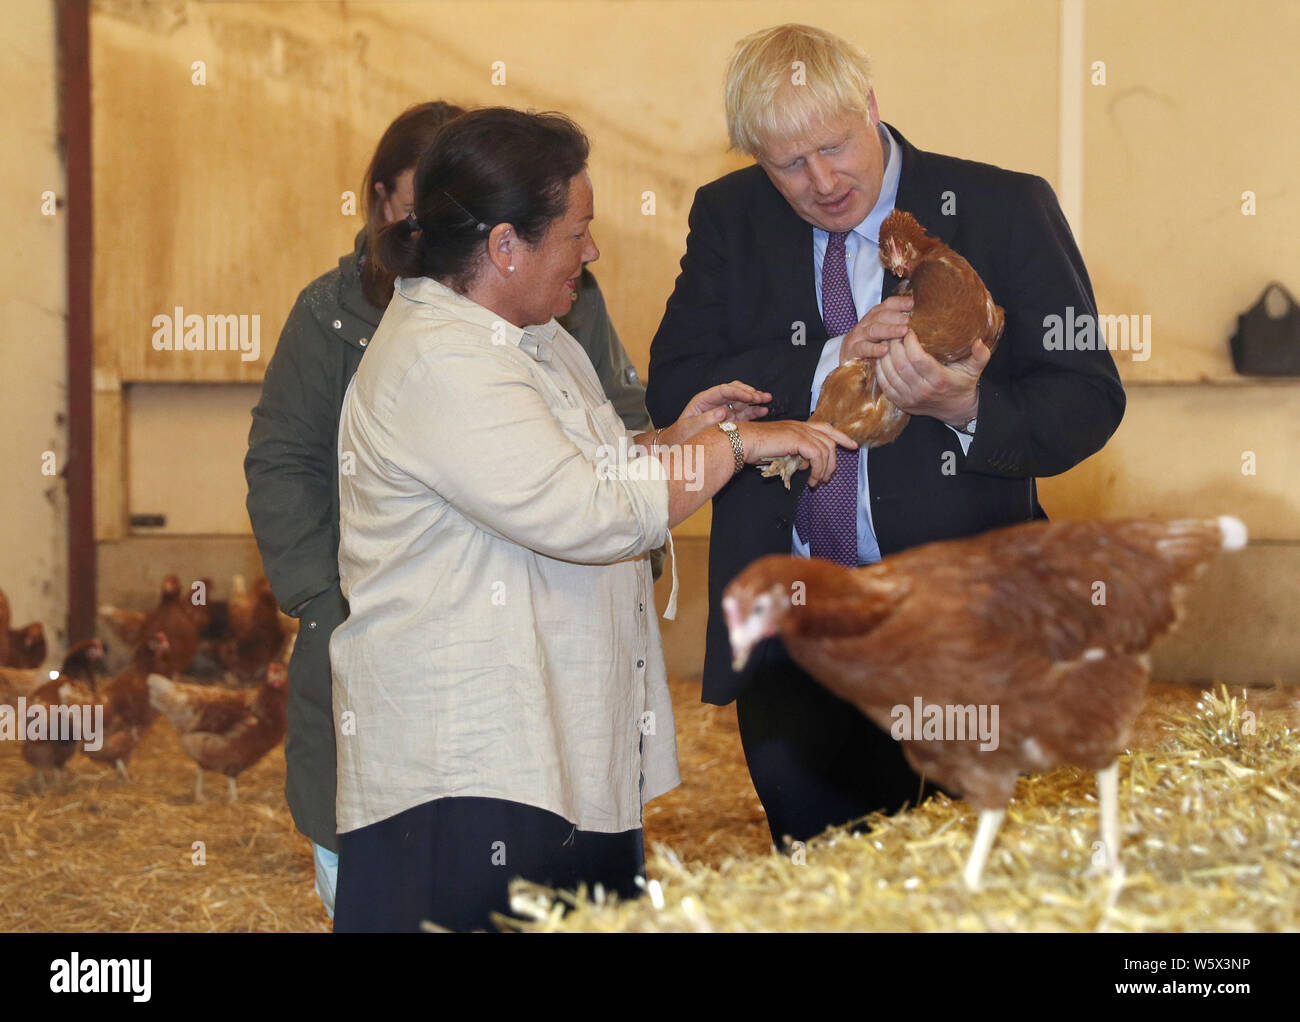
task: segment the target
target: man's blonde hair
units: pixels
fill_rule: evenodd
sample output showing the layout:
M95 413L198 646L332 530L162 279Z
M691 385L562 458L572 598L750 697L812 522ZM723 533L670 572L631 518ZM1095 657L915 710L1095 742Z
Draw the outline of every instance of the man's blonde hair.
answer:
M806 139L813 122L832 120L849 111L868 116L872 83L869 59L860 49L840 37L813 27L788 23L751 34L736 44L726 75L725 101L728 130L732 146L748 155L761 159L766 144L776 139Z

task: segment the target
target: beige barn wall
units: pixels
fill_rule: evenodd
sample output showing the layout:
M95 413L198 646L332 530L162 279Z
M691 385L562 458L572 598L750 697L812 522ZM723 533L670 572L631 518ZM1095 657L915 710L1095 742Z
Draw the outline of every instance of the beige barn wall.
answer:
M42 475L43 452L54 452L54 472L63 472L66 447L66 269L64 172L57 146L57 81L55 11L49 0L14 0L6 6L7 24L0 67L0 90L7 98L0 110L0 185L6 200L0 207L0 233L7 241L0 254L0 356L6 379L0 395L0 586L8 596L16 622L42 620L52 645L62 640L67 614L67 496L61 476ZM55 216L42 215L42 193L50 191L59 198Z
M1106 61L1107 85L1086 87L1083 131L1086 150L1085 213L1086 254L1102 311L1151 314L1154 334L1151 356L1146 362L1121 361L1127 384L1234 380L1226 341L1235 328L1235 315L1256 300L1263 285L1276 276L1300 291L1300 193L1295 186L1300 157L1300 137L1294 129L1300 85L1300 5L1291 2L1194 0L1160 3L1090 0L1086 6L1087 61ZM1256 193L1258 213L1242 215L1242 194Z
M1262 623L1294 620L1294 578L1300 481L1293 469L1300 397L1294 384L1244 385L1232 379L1225 344L1235 316L1273 275L1300 287L1300 199L1290 184L1299 144L1283 123L1300 81L1291 50L1300 9L1283 0L1225 4L1171 0L1063 0L769 3L764 0L512 0L450 0L434 3L148 3L101 0L93 18L97 238L96 331L99 536L114 548L101 562L106 600L135 543L125 522L133 500L169 503L175 522L210 520L216 534L247 533L240 492L217 514L193 474L204 469L179 429L173 447L155 445L148 473L127 457L137 409L185 424L194 389L162 387L136 403L120 389L146 383L257 383L297 291L349 248L360 218L342 215L341 193L356 186L378 133L405 105L432 98L568 111L592 136L600 278L620 332L640 369L678 268L694 188L745 162L726 150L721 94L723 69L734 40L754 29L796 18L852 37L874 56L881 113L920 146L1037 173L1062 189L1060 153L1077 143L1083 154L1076 222L1103 311L1152 315L1152 358L1141 363L1117 353L1130 393L1130 415L1106 452L1042 487L1044 505L1056 517L1237 511L1269 546L1255 551L1280 618L1255 614L1256 631L1215 624L1212 601L1185 631L1222 638L1223 659L1262 681L1282 662L1300 663L1300 630ZM150 347L151 319L180 305L188 312L260 315L262 351L255 363L224 353L158 353ZM205 461L238 462L256 389L232 387L204 405L194 423L224 438L203 443ZM702 621L689 610L664 630L679 671L698 672ZM699 581L709 519L703 512L678 530L683 561ZM1086 81L1078 119L1060 110L1062 67ZM1172 677L1204 677L1210 669L1202 652L1161 661ZM1081 47L1062 54L1062 10L1082 9ZM1219 595L1247 608L1252 598L1239 571ZM1257 192L1259 215L1240 216L1240 194ZM1240 475L1241 452L1257 452L1257 474ZM1106 61L1106 85L1087 83L1094 60ZM640 213L646 190L656 193L656 215ZM195 61L204 61L206 85L191 84ZM496 61L504 62L506 85L490 83Z
M117 0L96 4L93 25L97 234L105 241L96 274L96 365L101 388L97 421L106 458L126 448L131 403L117 398L117 388L141 381L258 381L296 293L348 249L361 219L341 213L341 193L356 187L379 132L405 105L430 98L566 111L590 133L597 206L598 273L620 332L641 371L682 253L689 207L696 187L747 162L727 150L722 104L722 72L734 41L751 30L790 19L790 5L746 0L706 3L653 0L564 2L312 3L142 4ZM1055 160L1056 12L1051 4L990 0L981 4L823 2L802 7L800 16L854 39L877 55L880 109L915 142L1053 175ZM154 315L189 312L261 316L261 358L247 363L229 352L158 352L151 345ZM124 537L134 484L110 471L101 473L98 528L103 539ZM174 519L204 517L205 486L184 486L188 451L174 449ZM239 457L238 403L228 406L231 457ZM682 535L707 535L707 511L682 527ZM966 46L969 39L989 40L1001 57L990 62L987 48ZM642 214L644 191L655 192L656 215ZM504 63L506 84L492 85L493 63ZM1017 95L1015 104L989 105L990 95ZM176 391L177 417L185 415L186 390ZM936 52L943 53L943 75L933 73ZM207 84L193 84L199 60Z
M1219 678L1300 683L1300 381L1250 381L1234 375L1227 344L1241 313L1274 277L1300 291L1300 194L1295 187L1300 141L1293 129L1300 74L1293 52L1300 37L1300 5L1256 0L1226 4L1210 0L1170 3L1091 0L1086 4L1082 136L1085 155L1082 216L1083 248L1102 313L1151 316L1150 357L1143 361L1115 352L1128 392L1128 413L1105 450L1066 475L1040 482L1044 506L1057 517L1238 515L1249 525L1252 547L1214 567L1191 597L1186 624L1153 650L1157 676L1203 681ZM1093 61L1105 62L1106 84L1091 85ZM1243 215L1243 192L1255 193L1256 215Z
M1300 192L1294 187L1300 140L1292 128L1300 78L1293 47L1300 38L1300 4L1253 1L1228 5L1206 0L1174 4L1094 0L1087 4L1085 74L1096 60L1105 62L1106 85L1086 85L1082 129L1085 151L1083 222L1084 249L1102 313L1150 316L1150 358L1115 352L1129 395L1129 414L1106 450L1070 474L1041 484L1045 505L1067 515L1235 513L1247 522L1254 540L1300 542L1300 387L1295 383L1246 381L1234 374L1227 346L1239 313L1256 300L1263 286L1274 277L1300 291ZM1244 191L1256 193L1256 215L1242 215ZM1246 452L1255 454L1255 474L1242 472Z

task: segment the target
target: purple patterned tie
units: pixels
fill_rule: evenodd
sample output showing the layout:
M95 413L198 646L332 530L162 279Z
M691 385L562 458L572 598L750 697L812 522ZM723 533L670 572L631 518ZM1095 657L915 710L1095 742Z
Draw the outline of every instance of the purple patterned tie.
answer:
M836 451L836 470L831 479L815 488L805 487L798 501L795 520L796 530L801 540L809 545L810 555L853 567L858 567L857 521L859 453L841 448ZM823 318L829 337L835 337L847 333L858 320L846 270L845 243L847 232L830 233L823 264L822 289Z

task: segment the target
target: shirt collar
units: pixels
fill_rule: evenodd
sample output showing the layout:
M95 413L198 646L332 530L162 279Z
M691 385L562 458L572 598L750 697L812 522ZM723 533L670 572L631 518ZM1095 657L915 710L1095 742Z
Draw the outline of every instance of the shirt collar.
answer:
M459 320L483 327L494 341L514 344L538 362L550 361L555 335L558 325L554 318L545 323L521 328L510 323L493 311L456 292L440 282L428 277L408 278L398 277L395 283L395 290L409 300L439 308Z
M542 362L550 361L555 332L558 327L556 320L552 319L546 323L527 327L522 330L518 346L537 361Z

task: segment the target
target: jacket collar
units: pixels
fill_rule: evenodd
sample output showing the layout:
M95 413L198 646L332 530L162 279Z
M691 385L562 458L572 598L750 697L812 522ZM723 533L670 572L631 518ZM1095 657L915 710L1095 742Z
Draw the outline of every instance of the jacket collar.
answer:
M339 305L345 310L367 323L373 328L378 326L384 311L371 304L366 298L361 285L360 270L367 256L366 247L366 231L364 227L355 237L353 251L339 259Z
M947 244L951 243L956 234L963 205L961 197L956 195L952 183L939 180L935 172L937 168L931 154L915 148L894 126L886 124L902 150L902 168L895 208L910 212L927 231ZM951 214L943 212L948 198L952 192Z
M926 231L947 244L951 243L957 231L959 212L963 205L958 197L953 194L952 213L944 213L944 206L948 204L946 193L952 190L951 182L945 183L935 178L935 165L929 154L916 148L893 125L885 124L901 149L902 165L894 209L910 212ZM881 294L886 297L895 293L902 280L886 268Z

